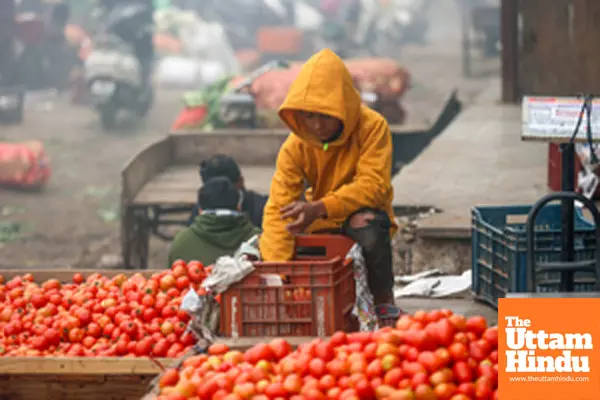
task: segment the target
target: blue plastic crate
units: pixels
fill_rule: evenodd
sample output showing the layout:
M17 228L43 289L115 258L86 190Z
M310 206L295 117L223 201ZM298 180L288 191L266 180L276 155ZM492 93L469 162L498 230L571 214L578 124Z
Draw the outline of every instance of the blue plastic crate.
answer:
M525 222L532 205L523 206L494 206L476 207L472 209L472 289L477 297L497 308L498 298L504 297L509 292L527 292L527 260ZM562 213L560 204L551 204L544 207L537 216L535 238L535 257L539 262L560 261L561 247ZM581 210L577 209L575 217L575 260L589 260L595 258L595 226L584 218ZM560 280L560 273L550 272L537 275L537 292L553 292L558 291ZM578 272L575 276L575 290L580 292L593 291L596 280L594 273Z

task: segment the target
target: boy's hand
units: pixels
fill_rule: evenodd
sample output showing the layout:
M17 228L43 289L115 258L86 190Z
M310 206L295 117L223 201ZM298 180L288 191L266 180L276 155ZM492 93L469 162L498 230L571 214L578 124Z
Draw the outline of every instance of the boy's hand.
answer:
M309 203L302 201L296 201L280 209L282 219L294 218L294 221L287 225L287 228L290 233L296 234L304 232L306 228L319 218L324 218L326 215L326 210L322 202L313 202Z

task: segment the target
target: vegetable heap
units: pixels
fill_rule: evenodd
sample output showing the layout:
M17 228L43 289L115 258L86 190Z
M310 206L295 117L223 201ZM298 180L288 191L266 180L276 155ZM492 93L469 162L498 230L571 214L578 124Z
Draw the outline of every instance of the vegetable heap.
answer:
M139 273L130 277L120 274L111 278L95 273L85 279L80 273L74 273L71 283L63 283L53 278L37 285L32 274L17 276L4 283L4 279L0 274L0 356L83 356L178 357L184 355L188 349L196 343L196 337L186 329L190 318L180 307L183 296L191 287L201 293L200 285L210 271L210 267L205 268L201 263L193 261L187 264L176 260L171 269L156 273L147 279Z
M447 310L420 311L410 316L401 317L394 328L384 328L373 333L364 332L352 333L337 332L327 341L319 339L303 344L295 352L289 343L281 338L252 347L244 353L228 349L224 344L215 344L208 349L208 354L195 355L186 359L179 369L169 369L159 378L160 393L156 400L238 400L242 399L263 400L271 399L310 400L339 399L343 400L376 399L401 400L497 400L498 368L498 327L488 327L485 319L479 316L467 318Z

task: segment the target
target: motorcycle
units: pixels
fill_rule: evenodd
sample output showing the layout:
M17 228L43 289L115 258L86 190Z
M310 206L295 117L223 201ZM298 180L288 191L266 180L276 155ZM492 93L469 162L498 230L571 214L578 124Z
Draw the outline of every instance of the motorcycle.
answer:
M115 6L107 16L106 23L101 32L94 41L94 46L85 62L85 77L92 103L100 115L101 127L107 131L115 128L119 111L126 111L134 114L141 118L147 115L153 103L153 89L151 83L143 75L144 71L140 62L136 56L133 45L127 38L145 34L152 27L138 21L143 21L142 15L147 11L143 5L137 4L128 4L124 2Z
M409 44L424 44L429 29L427 15L433 0L395 0L387 7L382 7L372 0L362 0L363 12L360 25L357 31L358 42L362 43L364 47L370 49L372 54L380 56L395 53L396 49Z
M0 123L13 124L18 124L22 122L23 118L23 108L25 93L20 74L19 60L22 52L22 44L19 37L18 26L15 20L15 4L10 1L0 1Z

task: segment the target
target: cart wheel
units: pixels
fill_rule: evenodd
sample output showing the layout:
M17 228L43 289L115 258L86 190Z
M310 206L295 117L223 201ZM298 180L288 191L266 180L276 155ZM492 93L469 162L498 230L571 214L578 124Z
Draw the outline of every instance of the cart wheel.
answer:
M122 246L124 266L128 269L147 269L148 265L149 243L148 213L147 209L134 209L128 208L125 212L122 224Z

